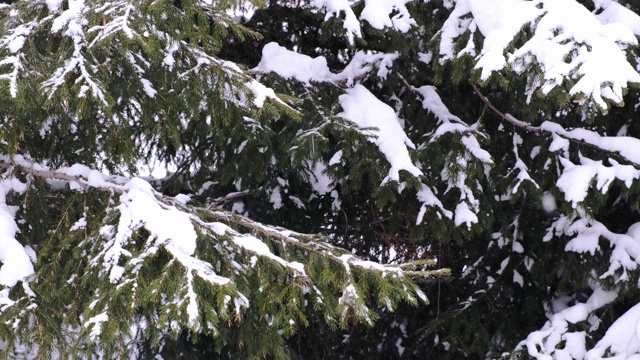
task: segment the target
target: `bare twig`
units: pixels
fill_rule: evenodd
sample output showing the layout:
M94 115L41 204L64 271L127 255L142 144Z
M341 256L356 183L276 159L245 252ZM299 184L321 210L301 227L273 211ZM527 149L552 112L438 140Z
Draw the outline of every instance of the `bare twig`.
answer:
M508 113L506 114L497 109L482 93L476 84L471 81L471 85L476 93L485 104L488 107L495 113L501 117L505 120L514 125L527 131L534 132L541 132L542 130L538 127L532 126L524 122L517 119Z
M414 89L416 88L409 84L409 83L400 73L396 73L397 75L400 79L405 85L405 86L411 90L416 90Z
M209 207L209 209L211 209L217 207L223 203L230 200L251 195L251 192L247 191L243 191L239 192L234 192L221 197L216 198L213 202Z

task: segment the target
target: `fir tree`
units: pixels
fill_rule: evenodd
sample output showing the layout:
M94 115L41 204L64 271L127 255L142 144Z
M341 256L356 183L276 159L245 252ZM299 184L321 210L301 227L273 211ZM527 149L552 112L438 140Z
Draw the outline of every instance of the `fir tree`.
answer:
M337 358L627 358L640 353L640 342L633 331L638 320L640 132L634 121L638 100L638 7L609 0L434 1L372 0L269 1L263 9L244 2L162 1L71 1L17 2L3 9L1 50L3 184L4 255L0 278L3 285L2 334L10 351L29 351L39 355L120 357L129 350L137 357L178 356ZM130 176L153 163L169 166L173 176L146 182ZM408 307L424 293L432 300L431 306ZM425 271L435 261L452 275L441 279L445 271Z

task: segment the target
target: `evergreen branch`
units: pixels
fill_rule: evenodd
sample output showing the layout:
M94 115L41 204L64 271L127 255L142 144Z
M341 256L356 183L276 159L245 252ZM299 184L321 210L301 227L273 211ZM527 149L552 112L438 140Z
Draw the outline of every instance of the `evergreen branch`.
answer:
M0 161L0 168L3 169L17 168L21 172L26 175L36 176L45 179L58 180L70 182L75 182L84 188L95 187L95 184L90 183L89 178L79 175L70 175L64 172L53 170L49 170L42 167L38 164L25 159L21 156L15 156L12 160L2 159ZM109 188L114 188L122 191L121 186L125 184L128 179L123 177L110 176L109 179L112 183Z
M424 266L431 267L436 266L438 262L437 259L421 259L419 260L413 261L406 263L398 265L399 268L406 269L413 269L420 266Z
M286 235L279 231L269 228L262 224L243 217L232 214L214 211L209 207L207 214L226 222L240 225L268 237L277 239L287 244L305 249L312 252L320 251L338 262L379 272L398 272L410 274L414 276L440 276L446 273L446 269L442 269L430 271L406 271L402 270L405 266L385 265L360 260L341 248L333 246L323 242L314 241L312 236L299 233L294 233L285 229ZM71 175L64 171L48 170L35 163L17 155L12 162L5 160L0 160L0 168L8 169L15 166L22 173L47 179L58 180L69 182L74 182L84 188L92 187L121 193L126 189L122 188L130 179L123 177L110 176L108 181L98 182L92 179L94 171L99 174L96 170L90 170L89 175ZM250 191L236 192L215 200L217 203L239 197L251 195ZM187 210L183 204L173 198L162 196L163 201L173 206ZM431 259L412 263L406 266L428 265L432 264ZM205 223L195 216L191 219L206 227ZM349 258L344 257L349 254ZM294 234L297 238L292 237Z
M485 97L476 84L470 82L471 86L486 106L503 119L515 126L529 132L554 134L568 140L573 143L586 146L596 150L603 151L618 159L627 162L640 169L640 161L634 160L624 154L631 154L632 149L611 144L606 148L593 142L597 142L607 144L607 141L615 137L610 137L602 136L590 130L582 129L566 130L559 124L549 121L545 121L538 127L530 125L517 119L508 113L504 113L498 109ZM575 135L571 133L578 130L583 131L582 135ZM634 139L639 146L640 142Z
M403 270L403 274L407 276L412 276L424 278L429 279L445 277L451 276L451 269L443 268L444 269L430 270L423 271L407 270Z

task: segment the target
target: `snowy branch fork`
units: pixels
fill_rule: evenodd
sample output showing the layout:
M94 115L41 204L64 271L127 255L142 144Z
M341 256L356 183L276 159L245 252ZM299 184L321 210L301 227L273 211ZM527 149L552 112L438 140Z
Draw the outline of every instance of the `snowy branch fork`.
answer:
M576 144L590 147L597 150L606 152L621 160L629 163L635 167L640 169L640 161L636 161L628 156L625 156L624 149L612 148L608 148L597 143L606 142L607 138L593 132L585 130L589 136L581 135L576 136L572 134L575 130L565 130L563 127L556 123L548 121L543 122L540 126L536 127L519 120L507 113L504 113L495 107L483 94L479 88L475 83L471 82L470 83L475 92L484 103L489 108L497 115L511 124L528 132L554 134Z

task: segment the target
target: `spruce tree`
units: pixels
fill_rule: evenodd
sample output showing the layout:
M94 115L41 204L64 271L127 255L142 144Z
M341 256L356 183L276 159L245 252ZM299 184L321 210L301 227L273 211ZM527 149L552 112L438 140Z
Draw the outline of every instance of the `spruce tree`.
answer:
M638 320L640 132L634 120L638 103L640 10L634 2L603 0L426 1L390 0L270 0L267 4L221 1L50 1L17 2L3 9L0 72L2 125L4 244L0 281L4 285L0 331L8 351L43 357L138 356L342 358L628 358L640 353L636 324ZM154 163L171 168L171 176L147 181L132 177ZM432 301L429 306L410 307L424 294ZM452 272L442 271L428 271L435 264Z

